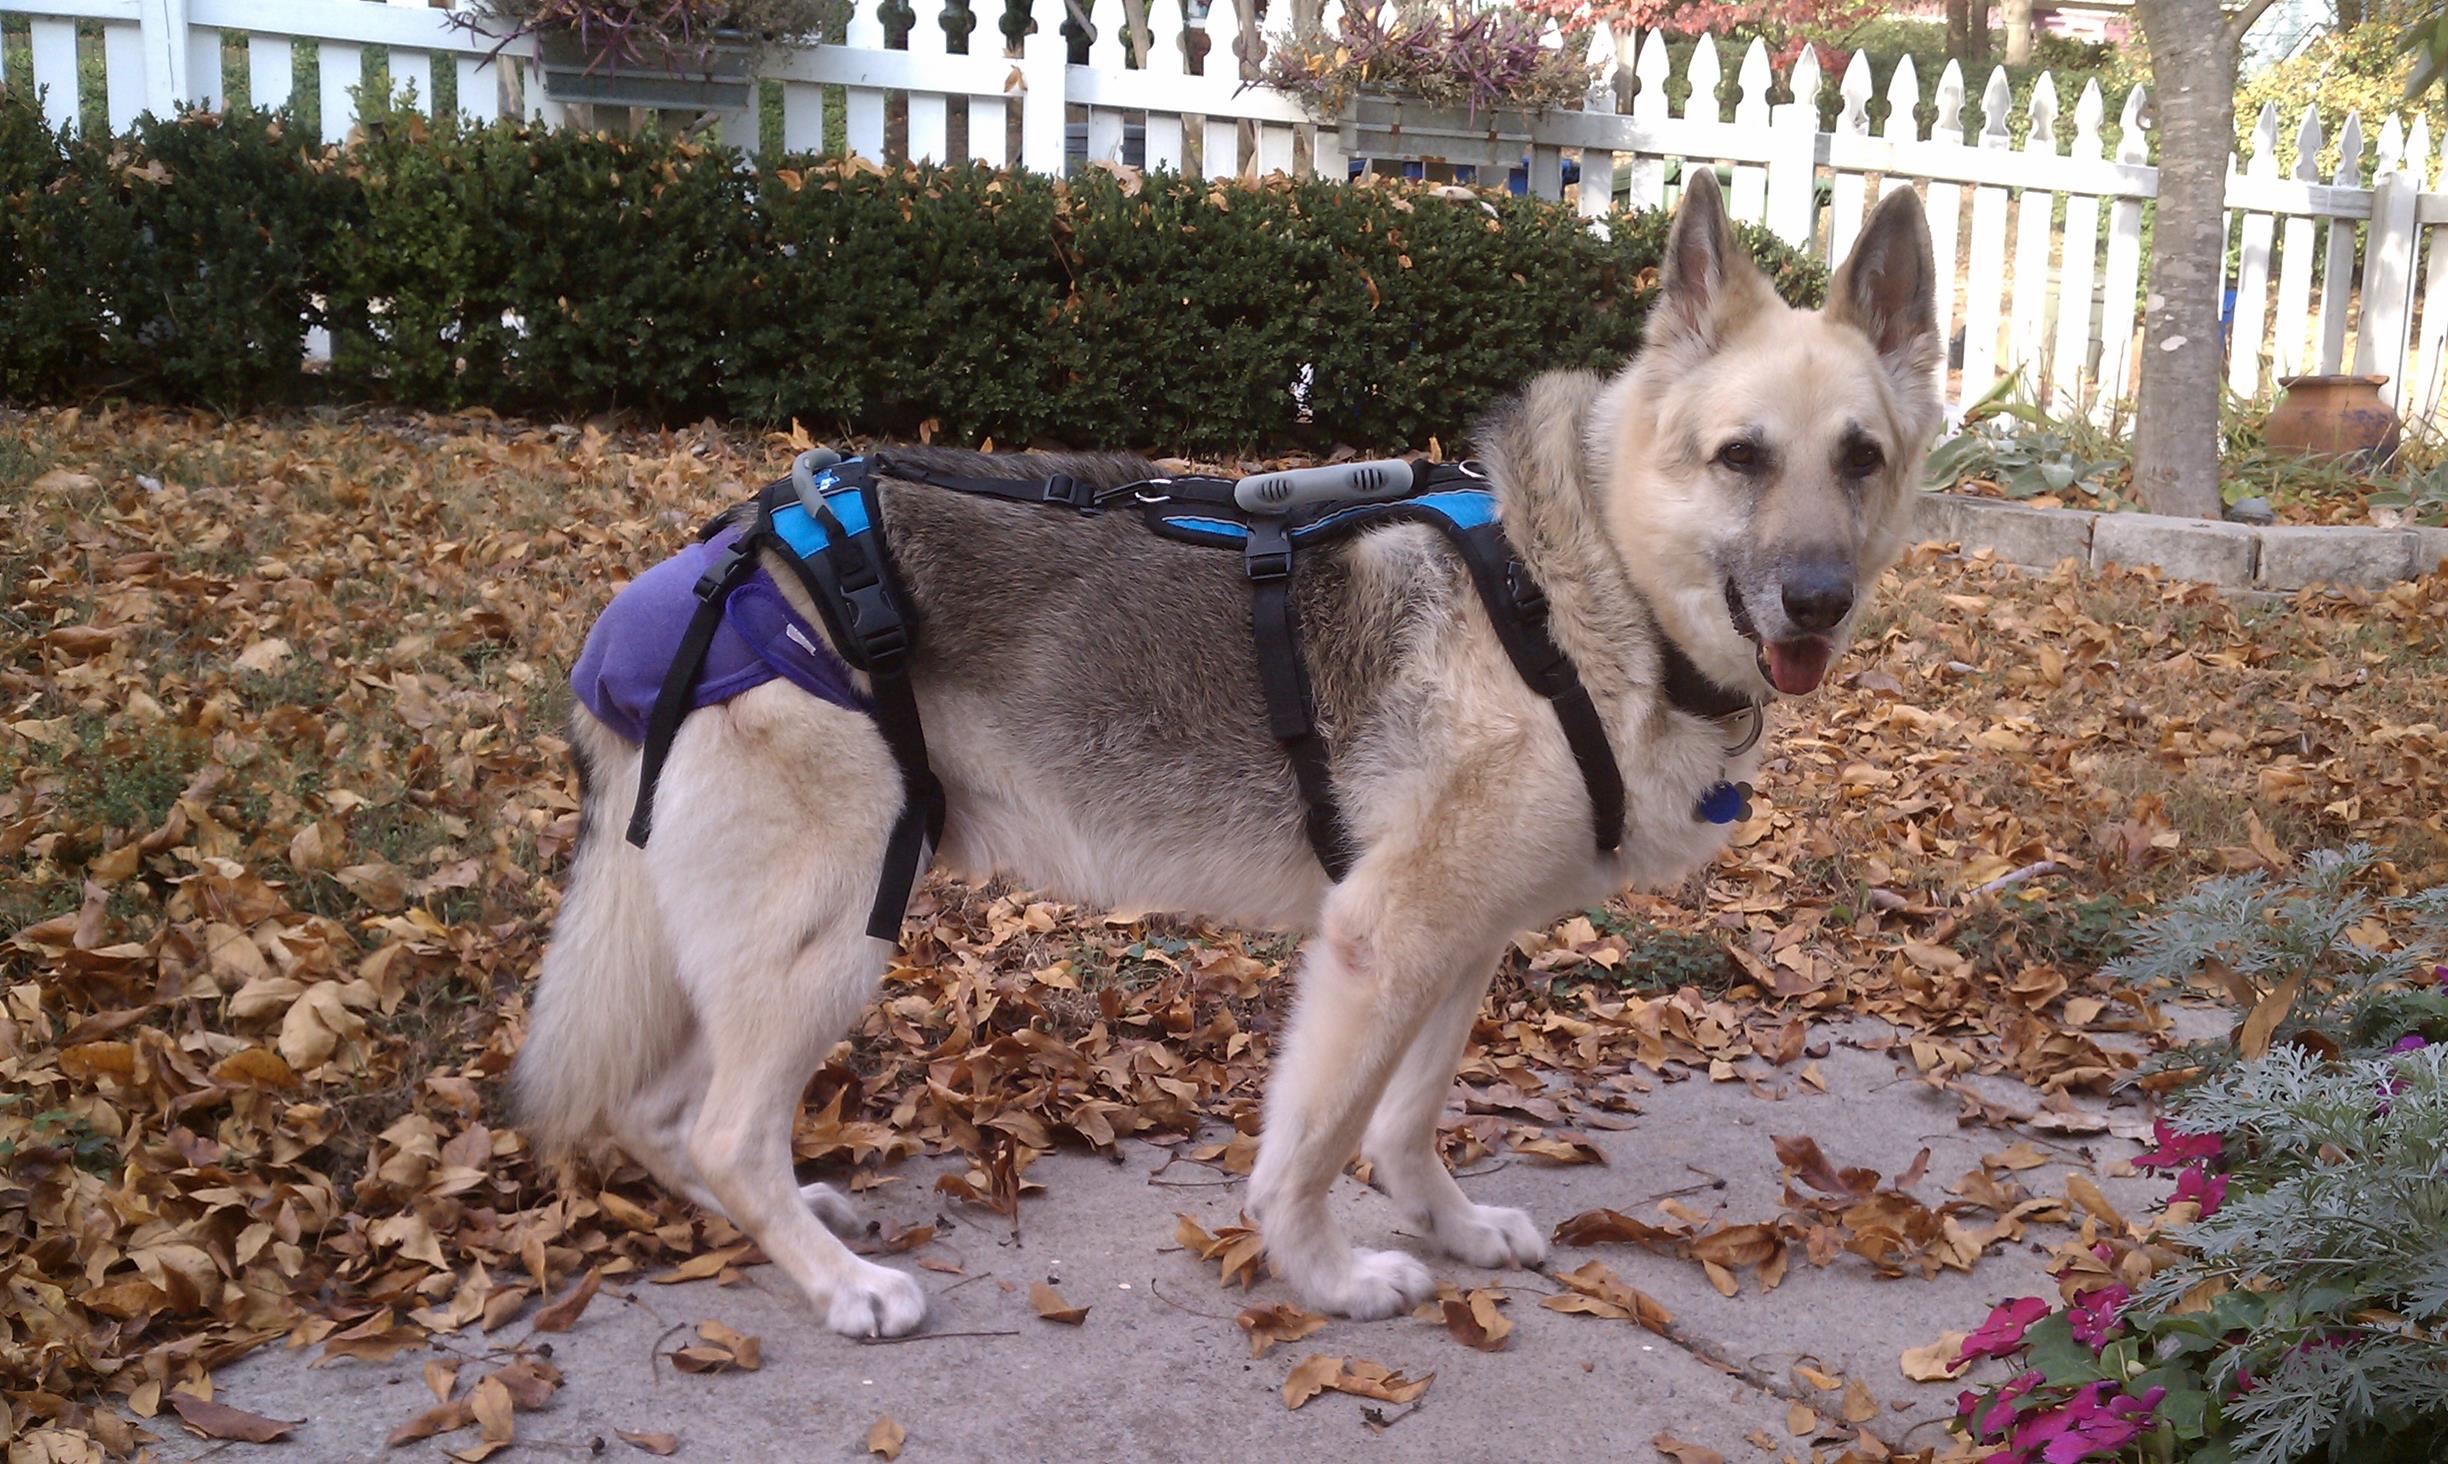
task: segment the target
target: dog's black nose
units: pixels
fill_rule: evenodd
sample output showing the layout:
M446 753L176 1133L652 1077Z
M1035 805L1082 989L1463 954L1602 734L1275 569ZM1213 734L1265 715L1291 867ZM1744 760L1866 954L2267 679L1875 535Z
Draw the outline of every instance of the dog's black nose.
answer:
M1795 629L1806 632L1823 632L1837 625L1851 609L1855 596L1855 586L1848 568L1840 565L1806 563L1793 567L1783 578L1781 586L1782 607Z

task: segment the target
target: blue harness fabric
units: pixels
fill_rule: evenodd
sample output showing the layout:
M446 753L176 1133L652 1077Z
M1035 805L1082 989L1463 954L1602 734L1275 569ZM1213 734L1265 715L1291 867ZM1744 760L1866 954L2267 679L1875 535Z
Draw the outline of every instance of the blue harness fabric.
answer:
M1373 502L1320 504L1286 514L1244 511L1235 501L1232 480L1176 476L1098 490L1059 473L1048 479L963 478L876 455L843 461L770 484L751 504L752 522L732 540L695 586L698 606L673 658L646 729L631 843L647 842L657 781L725 604L751 577L762 551L774 551L816 604L838 654L868 677L874 717L904 777L904 803L891 832L867 933L895 940L909 895L942 836L945 795L929 764L907 663L920 624L882 533L877 482L881 477L1094 514L1126 496L1141 504L1150 530L1179 541L1241 551L1252 594L1252 630L1270 732L1284 748L1303 799L1307 837L1324 870L1339 882L1354 858L1333 791L1328 748L1317 727L1291 588L1298 551L1389 522L1420 522L1440 530L1462 559L1508 657L1531 689L1551 703L1591 796L1594 843L1604 853L1621 847L1626 791L1601 719L1570 658L1548 633L1546 598L1501 531L1494 494L1467 464L1420 468L1410 496ZM1717 716L1676 689L1703 678L1664 640L1670 697L1683 709ZM727 514L700 536L711 540L734 522Z

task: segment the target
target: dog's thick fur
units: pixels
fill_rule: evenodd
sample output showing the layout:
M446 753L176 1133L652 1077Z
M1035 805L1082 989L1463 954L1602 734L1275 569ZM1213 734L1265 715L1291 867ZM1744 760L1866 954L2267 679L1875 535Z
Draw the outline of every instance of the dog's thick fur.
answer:
M914 672L932 757L950 796L943 862L1095 904L1174 910L1307 932L1295 1017L1276 1057L1249 1201L1275 1269L1310 1306L1365 1319L1406 1312L1432 1291L1430 1271L1407 1252L1354 1249L1326 1209L1327 1188L1353 1155L1446 1252L1478 1266L1538 1263L1546 1241L1527 1213L1472 1203L1437 1158L1434 1131L1485 987L1507 938L1628 885L1679 880L1721 847L1727 831L1693 816L1703 789L1754 773L1758 750L1730 759L1725 728L1672 709L1662 691L1661 630L1715 682L1750 696L1799 680L1846 643L1863 593L1900 548L1924 449L1939 423L1930 251L1918 204L1904 191L1879 207L1819 313L1788 309L1733 243L1712 178L1698 171L1671 233L1661 296L1640 355L1613 379L1562 373L1537 380L1477 436L1509 535L1551 601L1553 626L1604 716L1630 795L1621 855L1594 851L1585 788L1552 714L1507 662L1463 571L1431 529L1389 526L1304 557L1296 584L1311 672L1357 863L1331 884L1306 845L1292 773L1266 731L1238 556L1156 538L1129 512L1088 519L902 483L883 489L889 541L924 622ZM843 1198L793 1180L790 1129L803 1084L872 994L889 951L862 931L901 784L874 723L777 681L687 719L670 754L648 849L623 843L639 751L581 712L576 726L587 823L514 1077L524 1122L547 1150L613 1141L673 1189L730 1215L842 1333L899 1335L920 1323L925 1295L910 1276L857 1258L825 1227L850 1221ZM1057 468L1102 485L1150 475L1137 460L931 454L951 470L1035 478Z

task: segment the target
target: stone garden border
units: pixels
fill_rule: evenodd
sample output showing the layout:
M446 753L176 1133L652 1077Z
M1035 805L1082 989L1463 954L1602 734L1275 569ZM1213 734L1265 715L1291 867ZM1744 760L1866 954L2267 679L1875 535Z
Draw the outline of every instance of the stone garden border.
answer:
M2004 563L2047 571L2069 557L2092 571L2111 565L2154 566L2170 577L2211 583L2224 589L2284 594L2319 585L2377 590L2433 571L2448 554L2448 527L2260 526L2140 513L2045 508L1942 491L1918 495L1914 533L1923 540L1955 542L1965 554L1989 550Z

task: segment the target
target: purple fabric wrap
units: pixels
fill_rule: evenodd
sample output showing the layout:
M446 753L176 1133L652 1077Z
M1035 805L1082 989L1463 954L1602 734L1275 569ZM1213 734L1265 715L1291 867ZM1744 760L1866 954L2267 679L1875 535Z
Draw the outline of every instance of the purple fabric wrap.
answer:
M654 702L696 607L695 584L741 531L729 528L708 542L692 545L645 572L619 593L594 624L570 675L574 694L592 714L630 742L643 742ZM779 677L826 701L852 710L871 711L871 703L856 690L850 670L822 634L799 617L762 567L732 593L699 671L689 709L714 705Z

